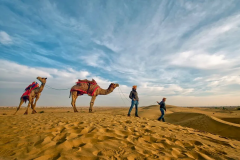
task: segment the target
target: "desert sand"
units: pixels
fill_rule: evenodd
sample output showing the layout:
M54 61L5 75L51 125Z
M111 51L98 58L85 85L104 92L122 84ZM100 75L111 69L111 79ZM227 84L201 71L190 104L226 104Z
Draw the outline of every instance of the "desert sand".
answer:
M22 160L34 159L37 160L57 160L80 159L84 160L91 159L124 159L128 160L141 159L162 159L166 160L171 159L215 159L219 160L224 159L232 159L236 160L240 159L240 126L239 122L240 116L240 111L234 110L226 110L211 108L187 108L167 106L167 114L165 118L167 122L160 122L156 120L160 115L159 106L140 107L139 112L139 118L134 117L134 109L130 118L126 116L128 108L100 107L94 107L94 113L88 113L88 108L78 108L79 112L74 114L72 107L60 108L36 108L39 113L35 114L23 115L26 108L20 109L16 116L12 115L17 107L0 108L0 159L7 160L13 159Z

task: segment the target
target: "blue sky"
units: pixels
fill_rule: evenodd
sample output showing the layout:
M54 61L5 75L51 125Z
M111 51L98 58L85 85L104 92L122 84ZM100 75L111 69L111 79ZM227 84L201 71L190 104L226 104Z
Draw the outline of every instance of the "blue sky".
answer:
M240 42L240 1L236 0L227 1L223 0L204 1L166 0L155 0L143 1L137 0L81 1L77 0L69 1L46 0L38 1L0 0L0 98L1 106L16 106L19 102L19 98L23 92L24 88L38 76L48 77L47 85L56 88L70 88L78 78L95 79L102 88L107 88L112 81L119 84L127 98L132 85L137 85L140 98L140 106L149 105L166 96L168 104L183 106L220 105L240 105ZM57 91L45 88L37 105L70 106L69 90ZM117 88L113 93L107 96L99 96L96 101L95 106L128 106L129 100L124 98L125 104L121 99ZM81 96L77 102L77 106L89 106L90 96Z

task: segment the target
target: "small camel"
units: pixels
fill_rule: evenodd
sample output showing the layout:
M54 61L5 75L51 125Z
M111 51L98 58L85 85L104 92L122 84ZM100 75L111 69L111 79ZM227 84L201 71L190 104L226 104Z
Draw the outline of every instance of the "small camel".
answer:
M96 84L91 84L91 82L95 83L95 80L91 81L86 80L79 80L79 82L83 82L83 84L78 84L74 85L71 89L69 99L72 94L72 99L71 104L73 108L74 112L78 112L76 106L76 101L77 97L83 95L83 94L87 94L92 97L90 103L89 113L91 113L93 111L93 107L94 103L95 100L98 95L107 95L111 93L117 87L119 87L119 84L117 84L111 83L108 88L109 89L103 89ZM94 90L92 94L89 94L89 88L91 88L91 85L96 85L98 86L93 88ZM78 91L81 90L80 92ZM85 81L85 84L84 82Z
M20 101L19 108L18 106L16 113L15 111L14 116L20 108L24 101L26 102L28 100L29 102L27 108L27 109L24 114L25 115L29 114L28 113L28 109L30 106L31 105L32 110L32 114L33 114L37 113L35 109L36 105L37 102L40 97L42 91L43 91L46 81L47 78L44 78L39 77L35 78L37 79L41 82L41 86L36 88L32 90L28 98L28 99L21 98ZM34 103L34 99L35 97L35 101Z

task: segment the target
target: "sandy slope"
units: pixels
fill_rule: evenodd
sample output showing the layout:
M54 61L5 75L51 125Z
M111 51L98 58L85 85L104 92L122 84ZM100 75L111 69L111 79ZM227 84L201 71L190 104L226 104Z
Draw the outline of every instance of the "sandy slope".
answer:
M240 140L240 124L238 124L240 117L240 111L234 110L226 110L210 108L184 108L180 107L168 106L165 118L166 121L170 123L183 126L192 128L203 131L208 132L215 134L221 135L221 136L235 139ZM159 106L152 106L148 107L145 107L141 112L140 110L140 115L141 115L150 119L156 119L160 116Z
M126 116L127 108L109 109L111 108L96 108L97 112L91 114L87 113L87 109L83 109L78 113L72 113L72 108L56 109L38 109L38 111L44 110L46 113L31 115L22 115L25 110L20 110L17 116L9 115L15 111L12 109L0 109L0 159L32 159L43 160L52 159L56 160L71 159L135 159L240 159L240 141L232 139L223 138L217 135L197 131L197 130L167 123L164 123L154 120L159 114L155 106L140 109L141 118L129 117ZM187 118L183 119L182 123L197 116L188 109L191 114L187 115ZM172 111L169 107L169 113L176 114L173 106ZM201 113L202 119L206 119L207 114ZM144 114L151 116L151 118L145 118ZM170 120L170 115L166 119ZM1 115L5 113L8 115Z
M225 121L226 121L237 124L240 124L240 118L220 118Z

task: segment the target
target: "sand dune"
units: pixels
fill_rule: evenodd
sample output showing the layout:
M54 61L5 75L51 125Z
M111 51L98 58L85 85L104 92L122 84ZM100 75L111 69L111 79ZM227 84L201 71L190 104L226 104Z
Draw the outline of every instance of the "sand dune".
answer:
M140 159L162 159L166 160L171 159L240 159L240 142L233 139L228 139L205 132L200 132L192 128L182 127L185 125L189 127L201 126L200 119L204 119L210 125L224 125L218 124L208 116L203 114L187 113L182 113L184 116L169 109L169 113L166 118L172 123L178 120L183 120L176 125L173 124L160 122L153 118L158 116L155 106L147 108L141 108L140 111L141 118L127 117L126 115L128 108L118 108L114 109L106 108L96 108L97 112L91 114L87 113L87 109L81 109L79 113L73 113L71 108L50 109L44 108L38 108L38 111L44 110L43 114L27 115L22 115L24 109L20 110L17 116L10 115L16 109L0 109L0 159L17 159L21 160L32 159L40 160L87 159L125 159L129 160ZM148 116L152 114L151 118L144 117L144 113ZM8 115L2 115L3 112Z
M221 118L222 120L233 123L238 124L240 124L240 118Z
M174 124L196 129L202 131L207 132L229 138L240 140L240 124L236 124L239 122L240 118L240 112L236 110L237 111L229 111L220 109L208 108L184 108L180 107L168 106L165 118L167 122ZM156 119L160 116L159 106L148 106L150 107L146 107L141 111L141 115L142 115L151 119ZM233 117L234 118L229 118L229 117Z
M240 129L240 125L238 126L234 126L234 124L228 124L225 122L221 121L215 117L211 117L203 114L191 113L172 113L174 114L167 115L166 118L169 122L174 124L192 128L211 133L220 135L226 137L235 139L240 140L240 135L239 137Z

